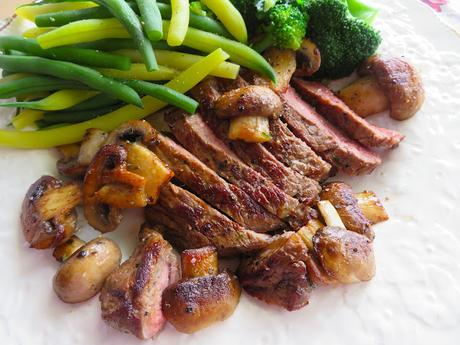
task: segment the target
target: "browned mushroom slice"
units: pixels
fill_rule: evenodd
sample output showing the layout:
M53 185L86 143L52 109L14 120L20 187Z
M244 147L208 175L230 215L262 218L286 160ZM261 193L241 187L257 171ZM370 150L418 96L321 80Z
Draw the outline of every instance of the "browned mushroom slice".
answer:
M224 272L216 276L211 275L189 279L182 280L168 287L163 294L162 309L166 318L178 331L186 333L194 333L219 321L223 321L231 316L239 302L241 291L238 281L234 275L228 272Z
M145 198L145 178L127 171L127 152L125 147L118 145L105 145L97 154L91 163L85 176L83 188L84 210L86 218L89 224L96 229L102 232L106 232L113 231L118 226L122 219L121 210L121 206L138 207L143 207L147 204L142 202Z
M355 81L338 92L338 97L350 108L357 114L362 117L365 118L371 115L379 113L388 110L390 106L389 100L385 93L377 81L373 76L365 76Z
M173 178L174 174L160 159L157 155L145 147L138 144L127 144L128 154L127 158L128 166L128 170L144 178L145 180L145 202L149 204L153 204L157 202L162 187L168 183Z
M266 77L261 76L256 74L253 79L253 84L267 86L276 92L285 92L289 86L292 77L296 69L296 53L292 50L273 48L269 48L271 49L266 50L263 55L273 68L275 72L277 78L277 82L276 84L271 81Z
M132 143L139 142L143 144L148 147L151 144L156 140L156 133L154 129L148 122L141 120L132 120L134 121L129 121L121 125L110 133L105 143L106 144L117 144L129 142Z
M241 263L238 273L243 288L251 295L267 303L277 305L283 307L289 311L298 309L308 304L310 293L312 289L311 283L307 275L307 270L306 263L309 257L306 245L298 234L293 232L289 232L280 236L258 255L252 258L248 258Z
M374 234L371 228L371 224L367 218L366 218L358 204L358 201L353 194L352 188L344 183L335 182L325 185L320 195L321 200L329 200L337 211L346 229L364 235L373 241Z
M83 246L86 245L84 244L86 243L76 236L72 236L71 238L66 241L55 248L53 252L53 257L59 262L64 262Z
M57 170L61 175L77 179L83 178L86 172L87 166L81 165L78 160L79 155L80 151L80 144L70 144L57 147L58 152L61 154L61 158L57 162Z
M326 227L317 231L313 238L313 245L315 254L322 267L329 276L341 283L352 283L371 280L375 274L375 260L371 241L366 237L348 230L336 227Z
M390 116L397 120L404 120L413 116L420 109L424 102L425 98L425 94L422 81L420 75L412 65L403 59L395 57L385 57L376 55L371 57L362 65L358 71L360 75L370 75L374 76L388 98L390 103Z
M182 278L193 278L205 276L210 275L218 275L218 258L217 249L212 246L208 246L200 248L184 250L181 254L181 258Z
M214 110L217 116L221 118L232 118L242 116L259 116L271 118L278 116L282 106L281 100L277 94L269 88L262 86L251 85L229 91L225 93L216 101Z
M300 49L296 52L297 60L297 68L294 74L297 77L307 77L311 76L320 69L321 63L321 55L319 50L315 43L308 39L303 39Z
M73 235L76 230L76 226L77 216L75 208L81 201L81 194L80 187L75 183L71 183L63 185L60 181L50 176L43 176L30 187L26 195L22 205L21 221L24 235L32 248L41 249L45 249L56 246L64 242Z
M88 129L81 144L80 150L78 156L78 162L83 166L87 167L91 162L97 153L104 144L107 138L107 133L99 129L92 128Z
M375 193L371 191L363 191L365 192L358 193L354 195L358 202L360 208L365 216L371 223L373 225L383 222L389 219L389 217L384 207L379 199Z

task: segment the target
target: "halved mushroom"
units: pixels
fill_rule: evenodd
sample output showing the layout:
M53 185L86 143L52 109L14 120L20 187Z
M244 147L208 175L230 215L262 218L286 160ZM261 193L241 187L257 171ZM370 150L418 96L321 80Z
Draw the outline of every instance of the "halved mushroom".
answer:
M121 206L133 204L137 204L144 194L143 188L145 184L144 178L127 170L127 151L124 146L118 145L105 145L97 154L91 163L85 176L83 188L84 211L86 219L91 226L102 232L114 231L121 221L122 217L121 212Z
M104 144L107 139L108 134L100 129L92 128L88 129L81 144L78 156L78 161L80 165L87 167L91 162Z
M217 249L212 246L209 246L200 248L184 250L181 254L181 258L182 278L193 278L205 276L210 275L218 275L218 258Z
M351 187L344 183L336 182L325 185L320 195L321 200L328 200L334 207L337 211L346 229L364 235L370 239L373 240L375 236L372 230L370 221L366 218L358 204L358 201L353 194Z
M276 92L282 93L288 89L289 85L292 77L296 69L296 54L294 51L286 49L271 48L266 50L263 55L273 68L275 72L277 79L277 84L274 83L266 77L260 76L259 74L255 74L252 81L254 85L261 85L269 87Z
M233 118L243 116L258 116L271 118L278 117L282 107L282 103L279 96L269 88L262 86L250 85L225 92L215 103L215 107L214 109L217 116L221 118Z
M45 249L56 246L64 242L72 236L76 230L76 226L77 216L75 208L81 201L81 194L80 187L75 183L62 184L62 182L51 176L43 176L30 187L26 195L22 205L21 221L24 235L32 248L41 249Z
M375 260L371 241L366 237L354 232L349 231L345 229L336 227L326 227L317 231L313 237L313 246L315 255L325 272L332 278L345 284L371 280L375 274Z
M92 161L85 176L83 192L85 211L85 215L90 225L103 232L113 231L121 221L121 209L128 208L140 208L157 201L162 186L171 180L173 172L167 168L153 152L138 144L129 144L121 145L111 144L103 147Z
M237 278L232 274L227 271L215 276L211 275L182 280L168 287L163 293L162 308L164 314L166 318L178 331L186 333L194 333L219 321L223 321L231 316L239 302L241 291Z
M388 110L390 106L389 100L385 93L377 81L373 76L365 76L355 81L338 92L338 97L342 99L353 111L363 118Z
M85 174L87 166L84 166L79 163L78 159L80 151L80 144L70 144L57 147L58 152L61 154L61 158L57 162L57 169L60 174L64 176L70 177L76 179L82 179Z
M372 111L381 111L386 110L385 105L389 104L391 118L398 120L405 120L416 114L423 104L425 99L425 94L421 77L414 67L408 62L403 59L395 57L384 57L376 55L368 58L358 70L359 75L368 78L358 80L339 94L348 105L359 114L366 117Z
M239 140L251 143L260 143L267 142L271 141L272 137L270 131L270 122L268 118L259 116L241 116L231 120L228 132L229 139L234 140Z
M64 262L83 246L85 245L85 242L81 240L81 239L74 235L69 239L55 248L53 252L53 257L59 262Z
M315 43L308 39L304 39L299 50L296 53L297 68L294 74L297 77L309 77L319 70L321 65L321 54L318 48Z
M110 133L106 140L105 144L117 144L129 142L130 143L134 143L138 142L148 147L156 140L157 134L153 127L147 122L142 120L132 120L134 121L129 121L121 125Z
M157 202L162 186L166 185L173 177L174 173L161 161L157 155L145 147L138 144L127 144L128 156L127 155L128 170L140 176L144 177L145 181L145 206L148 204L153 204Z

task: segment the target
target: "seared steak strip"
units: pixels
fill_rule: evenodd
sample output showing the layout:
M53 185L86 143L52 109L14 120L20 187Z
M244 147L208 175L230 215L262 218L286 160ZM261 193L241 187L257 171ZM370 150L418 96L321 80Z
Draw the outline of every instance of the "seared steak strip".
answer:
M235 141L229 140L227 136L229 124L228 121L218 119L212 112L207 117L207 122L217 136L231 148L234 153L249 166L271 181L288 195L297 199L302 203L310 204L316 199L321 189L317 181L304 176L287 167L279 161L262 144L254 143L248 143L241 141Z
M162 135L159 135L155 144L150 147L174 172L176 178L186 185L201 198L227 215L242 226L257 232L265 232L282 228L287 226L280 219L266 211L263 207L258 204L247 194L238 187L228 183L209 168L193 155L171 139Z
M295 136L289 129L286 124L279 119L272 119L270 122L270 133L273 139L263 145L281 162L292 169L303 175L319 181L321 181L327 178L331 169L331 165L318 156L305 142Z
M374 153L347 138L323 118L310 106L302 100L292 88L290 88L281 96L289 106L284 110L283 117L294 134L305 142L317 153L336 168L350 175L357 175L371 172L381 163L381 159Z
M176 113L166 118L175 137L184 147L197 157L205 164L229 182L238 186L271 213L283 219L289 216L290 214L299 204L297 200L289 196L267 179L247 165L231 151L229 147L216 136L211 129L205 122L201 115L184 116L182 113Z
M351 137L366 147L373 147L387 149L395 148L405 138L402 134L388 129L376 127L359 116L345 104L342 100L335 96L333 92L321 83L302 80L294 77L293 83L297 90L305 99L316 107L318 111L332 123L341 129Z
M173 229L175 233L173 237L177 237L185 239L180 244L187 244L187 249L209 245L214 245L218 250L221 255L244 254L253 252L266 246L270 241L270 236L254 232L246 229L234 222L218 211L210 206L193 194L173 184L169 184L162 189L158 204L146 208L146 218L151 224L161 223L167 227Z
M141 339L147 339L151 338L162 329L166 321L161 308L162 295L164 290L179 279L179 264L169 243L164 240L160 234L153 232L139 244L132 256L111 274L106 281L100 295L102 318L111 326L124 332L129 332Z
M242 287L251 295L267 303L277 305L285 308L290 311L298 309L308 304L312 285L309 279L306 264L309 258L308 249L300 236L296 233L292 232L288 232L277 238L266 248L256 256L243 260L239 268L238 273Z

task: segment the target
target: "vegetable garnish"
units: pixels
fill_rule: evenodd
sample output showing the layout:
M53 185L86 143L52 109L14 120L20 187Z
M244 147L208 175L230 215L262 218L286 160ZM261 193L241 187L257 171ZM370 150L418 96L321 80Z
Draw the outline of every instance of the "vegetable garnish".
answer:
M239 41L243 43L247 43L248 39L248 35L246 25L242 16L234 6L230 0L202 0L203 3L211 10L224 25L231 34Z
M137 119L141 119L157 111L166 106L167 104L149 96L145 96L142 100L144 104L144 110L131 105L125 106L115 111L94 119L77 124L62 127L39 131L32 131L26 132L6 130L0 130L0 145L10 147L27 149L28 148L48 148L77 142L81 141L87 129L92 128L99 128L103 130L110 131L126 121ZM184 93L188 91L195 86L207 76L218 66L230 56L221 49L217 49L202 60L198 62L182 73L165 85L179 92Z
M58 91L47 97L40 100L35 101L23 102L16 102L0 103L0 106L5 107L14 107L19 108L41 110L50 111L66 109L91 98L98 94L98 91L80 90L68 90L65 89Z
M144 34L142 25L136 14L128 4L123 0L92 0L96 3L104 7L110 11L114 17L118 19L121 24L125 27L136 44L143 56L148 70L150 71L159 69L158 67L151 43Z
M136 0L143 23L144 29L148 37L152 41L157 41L163 38L162 19L161 14L157 4L156 0Z
M190 17L189 16L189 0L171 0L172 13L171 20L171 25L168 29L167 41L170 46L178 46L182 45L186 35L189 24Z
M0 55L0 67L9 71L18 72L40 73L68 80L72 80L80 82L94 89L105 93L131 104L141 107L143 106L142 102L139 96L134 90L123 84L112 79L105 77L95 70L72 63L46 59L38 57L26 56L14 56Z
M204 57L200 55L164 50L155 50L156 57L159 64L180 70L185 70L197 62L203 59ZM224 62L211 72L211 75L223 78L232 79L236 79L239 73L240 66L236 64L228 62ZM135 63L142 63L143 61L142 57L138 51L134 49L121 49L113 52L113 53L125 56ZM142 79L141 77L136 79Z
M34 125L35 122L39 120L44 117L44 112L39 110L27 109L25 109L12 119L12 124L16 130L20 130Z
M10 49L23 52L32 55L57 60L66 61L89 66L127 70L132 66L129 58L119 56L95 50L70 47L65 47L46 49L41 48L36 40L23 38L16 36L0 36L0 49Z
M26 20L34 21L35 17L42 14L53 12L61 11L76 10L94 7L97 5L93 2L88 1L84 2L66 2L56 3L34 4L26 5L18 7L15 12L21 18L28 19Z

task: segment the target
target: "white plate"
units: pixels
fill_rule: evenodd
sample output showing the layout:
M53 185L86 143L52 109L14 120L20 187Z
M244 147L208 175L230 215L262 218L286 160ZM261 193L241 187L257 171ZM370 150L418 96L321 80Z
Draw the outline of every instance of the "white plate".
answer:
M372 189L381 196L391 217L390 221L376 227L377 276L371 283L334 288L321 288L313 292L310 305L299 311L291 313L260 303L244 294L235 313L230 319L192 336L177 333L170 325L155 339L155 344L249 344L253 345L288 344L354 344L457 344L460 337L460 231L458 217L460 202L460 46L460 39L449 29L439 22L430 9L413 0L388 0L380 4L382 11L376 25L381 29L384 39L382 51L395 55L405 55L419 68L425 82L427 98L424 108L414 119L401 123L393 122L384 116L374 119L381 124L398 130L408 136L399 149L383 155L385 163L370 176L350 180L355 190ZM51 151L19 151L0 149L0 343L8 345L33 344L131 345L142 343L132 336L122 334L106 326L101 319L98 299L78 305L67 305L59 301L52 290L52 278L58 266L49 252L29 249L23 238L19 223L20 204L29 185L43 174L57 175L55 168L56 155ZM140 217L134 211L120 230L110 236L123 243L125 256L132 249ZM90 238L97 233L83 228L83 237Z

